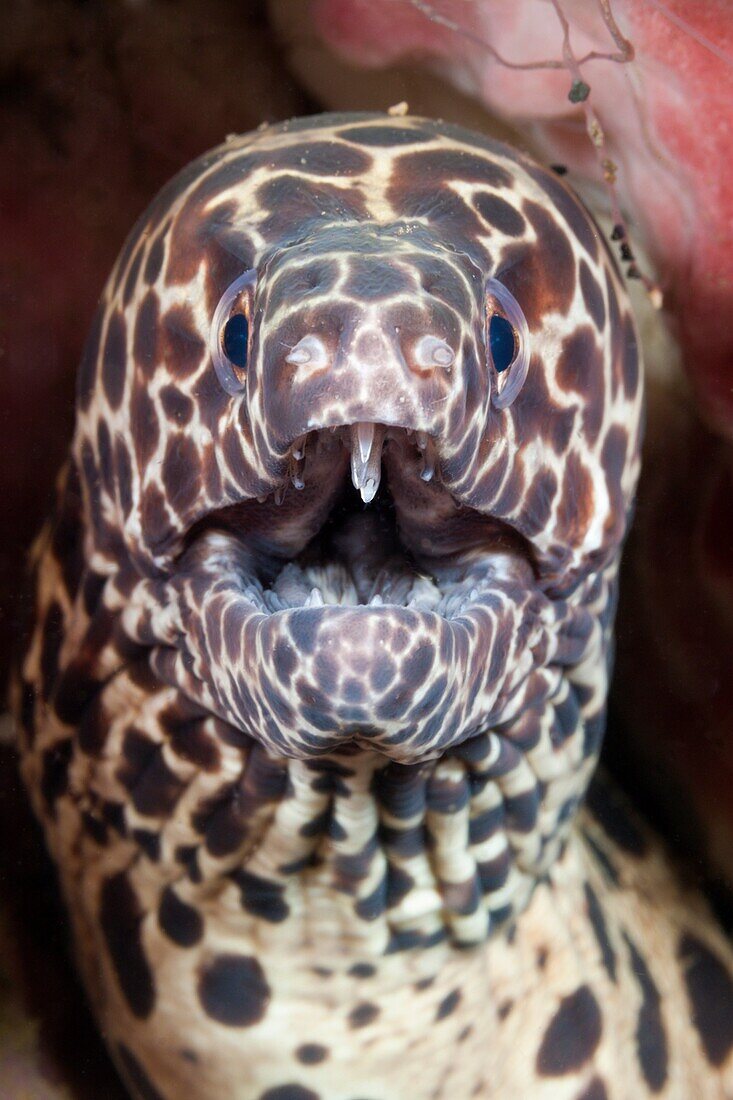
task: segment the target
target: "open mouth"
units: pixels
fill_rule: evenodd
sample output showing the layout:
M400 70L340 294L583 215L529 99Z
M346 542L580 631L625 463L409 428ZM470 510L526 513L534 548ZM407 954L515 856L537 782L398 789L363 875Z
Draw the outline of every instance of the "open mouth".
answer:
M186 646L187 657L171 670L161 670L229 723L281 755L303 757L368 745L402 763L438 756L448 748L514 716L522 707L522 686L551 651L552 611L538 584L531 545L507 524L482 514L455 498L441 480L441 466L429 442L401 427L338 425L314 430L285 454L280 479L265 498L245 501L210 514L193 529L178 565L176 582L183 619L173 644Z
M294 444L288 457L288 477L267 497L237 504L209 516L190 534L189 545L205 533L223 531L235 536L242 548L243 596L260 612L268 615L299 608L328 607L401 607L453 619L464 615L500 581L510 580L532 588L535 576L531 544L507 524L483 515L456 500L442 485L435 443L426 434L382 425L362 423L313 431Z

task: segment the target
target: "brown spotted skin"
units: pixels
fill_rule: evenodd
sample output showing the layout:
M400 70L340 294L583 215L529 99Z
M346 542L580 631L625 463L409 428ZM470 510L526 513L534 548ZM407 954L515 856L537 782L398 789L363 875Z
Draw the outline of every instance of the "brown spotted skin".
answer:
M583 807L602 736L619 555L638 475L642 387L633 321L616 269L593 221L562 183L517 152L460 129L420 119L356 115L299 120L235 139L192 164L158 197L133 231L103 294L79 376L77 428L55 516L36 546L36 618L16 695L25 781L58 867L72 922L79 966L106 1040L132 1094L145 1100L357 1100L534 1096L560 1098L733 1096L733 964L730 951L699 899L678 887L660 848L596 780ZM383 472L401 548L387 554L380 509L345 520L334 564L309 561L303 550L338 511L349 472L345 432L362 422L384 430ZM486 279L498 279L520 303L532 338L526 384L510 408L498 409L486 345ZM252 270L250 354L240 393L230 397L217 382L208 343L214 310L229 284ZM455 351L450 368L425 367L417 348L427 334ZM323 356L320 365L290 363L288 352L315 333Z

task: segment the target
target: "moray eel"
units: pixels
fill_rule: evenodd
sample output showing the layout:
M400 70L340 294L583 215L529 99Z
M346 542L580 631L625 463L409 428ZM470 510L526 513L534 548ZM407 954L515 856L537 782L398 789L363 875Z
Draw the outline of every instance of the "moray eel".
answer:
M729 1067L726 1012L731 956L700 900L680 892L655 842L603 785L582 806L602 741L620 551L638 477L643 390L634 324L621 279L597 226L563 182L516 151L459 128L419 118L326 114L235 137L189 166L158 196L131 234L103 294L79 374L76 431L55 514L35 548L36 617L16 694L24 778L60 876L81 975L108 1046L134 1097L255 1100L389 1100L546 1095L557 1097L718 1096Z

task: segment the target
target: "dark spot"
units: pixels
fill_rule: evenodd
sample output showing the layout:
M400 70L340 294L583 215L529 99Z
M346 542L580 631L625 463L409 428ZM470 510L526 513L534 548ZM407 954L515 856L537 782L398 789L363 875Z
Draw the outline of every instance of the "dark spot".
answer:
M578 1095L577 1100L608 1100L608 1092L603 1082L598 1076L594 1076L587 1086Z
M611 539L620 538L625 524L625 504L623 496L621 480L625 464L629 440L628 432L620 425L614 425L608 430L602 451L601 460L605 473L609 499L609 518L607 525Z
M172 886L167 886L163 893L158 910L158 922L163 932L176 944L185 948L193 946L199 942L203 934L203 920L201 915L196 909L179 898Z
M369 170L372 164L372 157L360 151L332 141L313 141L306 144L290 145L275 151L267 156L267 164L269 169L293 169L305 173L324 176L351 176L361 174Z
M453 1013L461 1000L461 993L459 989L454 989L441 1000L437 1008L435 1018L436 1022L441 1020Z
M432 667L435 656L435 650L433 645L430 641L422 640L408 658L403 661L402 666L403 681L411 692L417 687L423 685L429 672Z
M226 1026L239 1027L252 1026L264 1017L270 999L271 993L261 966L255 958L241 955L225 954L216 957L202 968L199 976L198 995L204 1011L213 1019Z
M163 263L165 248L165 231L163 230L157 234L152 243L149 250L145 265L144 274L145 281L150 285L154 284L158 279Z
M219 857L231 854L240 846L246 834L246 825L243 819L243 807L241 801L241 792L236 784L227 788L206 802L193 819L194 828L205 835L206 848L211 855Z
M20 712L19 719L21 727L31 742L33 741L35 730L35 715L36 693L33 685L29 682L22 680L19 685L20 689Z
M129 516L132 506L132 472L129 453L126 444L122 438L118 435L115 441L114 450L114 468L117 485L118 500L125 518Z
M174 385L167 385L161 389L160 394L161 403L166 416L172 423L183 426L189 423L193 415L194 405L191 398Z
M214 738L207 733L204 727L205 716L187 716L177 711L174 706L161 713L161 724L170 737L170 746L177 755L206 771L212 771L219 765L221 757L219 749Z
M136 828L131 831L132 838L139 846L145 854L152 862L156 862L160 859L161 849L160 834L146 829Z
M156 408L147 391L147 385L138 383L134 389L130 404L130 427L139 469L144 474L157 448L160 434Z
M639 358L636 334L631 316L627 313L623 325L623 349L622 372L624 388L627 399L631 400L636 394L639 382Z
M317 1064L325 1060L328 1056L328 1049L320 1044L310 1043L299 1046L295 1053L297 1059L304 1064L309 1065Z
M206 346L196 326L191 308L186 305L175 305L170 307L163 317L161 323L161 336L162 354L166 364L176 380L188 376L198 368L206 351Z
M602 290L585 260L581 260L580 267L580 284L586 308L597 330L601 332L604 328L606 317L605 303Z
M156 485L149 485L144 492L142 501L141 516L143 533L146 541L153 550L161 550L170 540L175 532L170 520L166 507L165 498Z
M148 290L138 309L133 338L133 350L135 361L146 378L152 377L158 362L159 318L159 300L156 291Z
M475 152L453 149L427 150L403 155L396 160L390 188L398 208L403 211L403 200L416 185L425 190L430 190L455 180L472 183L480 183L492 188L513 188L513 179L510 173L489 156L483 157Z
M318 1094L303 1086L296 1083L288 1083L271 1088L261 1094L258 1100L322 1100Z
M72 743L70 739L66 739L57 743L43 753L41 784L41 792L49 812L55 816L55 803L58 798L65 794L68 788L68 773L72 755Z
M586 882L584 887L587 909L592 928L599 946L602 961L605 969L612 981L616 982L616 955L609 937L603 911L597 896L590 884Z
M387 124L381 125L354 126L338 131L336 136L341 139L368 146L392 148L405 145L422 143L432 140L432 135L425 130L410 126L397 126Z
M108 324L103 354L102 367L102 381L106 396L111 408L116 411L119 407L123 397L126 372L126 327L124 317L116 310L110 317Z
M376 967L370 963L363 962L353 964L349 969L348 973L352 976L361 979L370 978L376 974Z
M354 188L349 189L309 180L297 175L279 175L262 184L257 191L257 200L264 209L268 209L272 212L260 225L260 230L265 238L270 239L294 232L302 233L309 223L315 220L322 221L364 220L368 213L363 196Z
M525 494L525 512L522 518L522 533L529 537L534 536L543 530L548 523L557 491L557 480L555 475L550 469L544 469L537 474Z
M162 1095L151 1082L146 1072L136 1058L126 1046L120 1043L117 1046L117 1053L123 1076L125 1080L130 1086L136 1097L140 1100L165 1100Z
M630 937L624 933L624 937L629 953L633 972L639 986L642 996L635 1034L637 1053L644 1078L652 1092L661 1091L667 1079L668 1069L667 1041L662 1019L660 994L645 962Z
M562 999L546 1030L537 1056L536 1069L540 1076L559 1076L579 1070L593 1055L601 1038L602 1016L596 999L588 985L582 985L573 993Z
M141 926L143 915L137 896L129 880L127 873L123 871L104 881L101 891L100 908L100 924L120 988L133 1014L140 1019L146 1019L153 1010L155 999L155 983L142 943Z
M183 790L183 783L168 766L163 756L162 748L149 740L146 736L133 728L125 736L123 747L123 759L116 776L131 794L133 803L138 812L151 816L166 816L171 813Z
M290 910L284 898L284 886L281 884L238 868L230 876L240 889L240 902L243 909L254 916L272 923L280 923L289 916Z
M510 204L497 195L489 192L474 194L473 203L478 212L490 225L506 235L512 237L519 237L525 232L526 224L524 217Z
M201 463L198 451L192 439L186 436L173 436L168 442L162 468L162 480L169 504L183 519L197 501L201 488Z
M388 866L386 885L386 904L388 908L393 908L399 905L404 899L415 887L415 881L409 871L397 864Z
M729 969L713 951L690 932L682 935L678 950L678 958L683 969L683 975L689 999L691 1019L698 1033L708 1061L715 1066L722 1065L733 1047L733 978Z
M579 242L594 261L599 257L599 241L603 239L600 231L584 207L572 191L550 173L537 166L524 166L527 173L545 192L551 201L552 206L558 210Z
M515 424L515 428L519 441L545 440L559 456L565 456L578 414L577 404L564 408L554 401L549 391L543 361L533 358L530 364L528 375L520 396L514 403L509 411ZM513 467L522 470L520 452L514 455ZM512 495L510 488L505 486L501 496Z
M296 611L291 614L290 625L290 634L293 645L297 651L306 655L312 654L315 648L319 623L317 617L307 611Z
M144 244L139 244L135 251L126 276L122 296L122 303L125 308L130 304L136 291L139 274L142 263L144 248Z
M564 468L561 497L557 510L557 519L559 528L562 533L560 537L570 546L576 547L581 545L593 518L595 502L593 479L576 452L572 452L567 457Z
M64 584L71 599L75 597L86 571L82 519L81 487L76 464L70 461L67 471L66 482L52 534L52 547L54 556L61 566Z
M537 203L526 200L523 204L523 212L535 230L536 239L532 244L518 243L505 250L502 267L497 276L515 296L523 309L530 331L535 331L541 327L545 314L556 312L566 314L569 310L575 291L576 268L575 257L567 235L552 211Z
M368 1025L374 1021L380 1014L380 1010L378 1006L372 1003L366 1002L362 1002L354 1007L348 1017L350 1026L354 1029L358 1029Z

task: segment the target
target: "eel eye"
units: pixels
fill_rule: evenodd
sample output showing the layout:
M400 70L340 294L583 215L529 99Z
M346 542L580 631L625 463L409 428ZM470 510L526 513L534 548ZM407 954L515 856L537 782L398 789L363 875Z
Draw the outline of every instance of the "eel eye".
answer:
M489 361L496 376L492 385L492 403L496 409L507 409L517 397L526 379L530 361L530 342L528 325L522 309L512 294L497 279L488 279L486 289L486 343Z
M256 279L256 271L249 270L235 280L223 294L215 310L210 333L210 351L216 375L223 390L231 396L236 396L244 390L246 385L246 370L250 347L250 334L253 292Z

